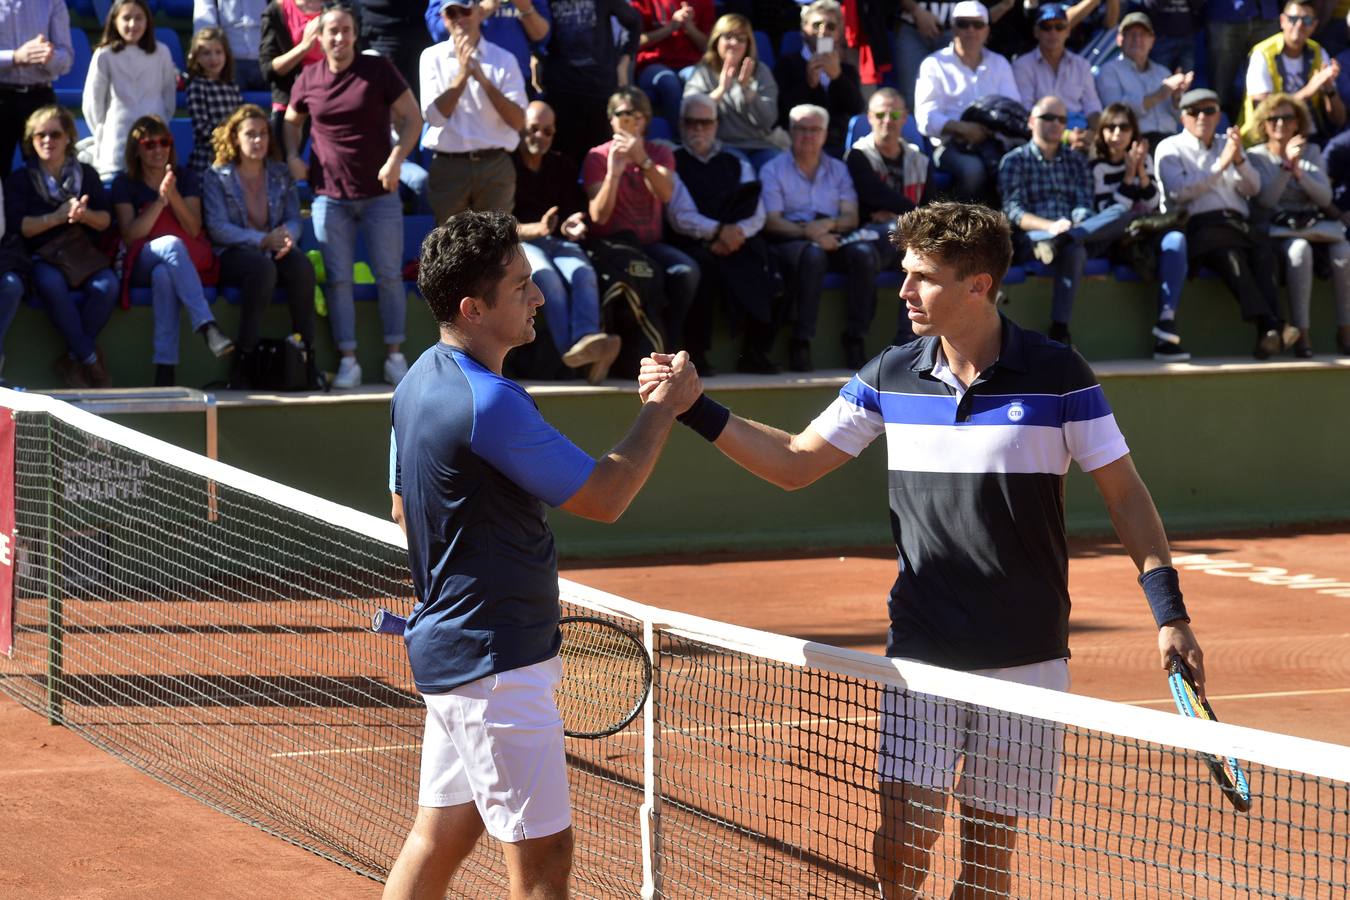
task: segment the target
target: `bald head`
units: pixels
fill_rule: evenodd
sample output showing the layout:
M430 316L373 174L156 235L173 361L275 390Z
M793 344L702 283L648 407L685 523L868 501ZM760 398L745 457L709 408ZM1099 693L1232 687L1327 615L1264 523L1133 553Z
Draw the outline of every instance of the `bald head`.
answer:
M522 153L528 157L542 157L550 150L556 130L556 116L551 106L544 101L536 100L529 103L526 109L521 149Z

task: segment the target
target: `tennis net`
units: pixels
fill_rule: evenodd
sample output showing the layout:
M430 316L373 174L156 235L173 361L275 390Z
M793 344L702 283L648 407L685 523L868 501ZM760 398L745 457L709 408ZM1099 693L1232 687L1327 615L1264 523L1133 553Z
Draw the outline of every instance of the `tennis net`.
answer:
M1018 897L1344 897L1350 887L1350 749L980 678L682 615L563 582L565 612L604 616L641 634L653 657L654 685L644 716L611 738L567 741L577 837L574 890L581 897L876 897L874 835L880 821L879 780L922 779L927 758L960 746L962 730L1018 746L1020 763L1001 769L970 746L961 778L1004 827L981 831L987 820L951 803L934 836L924 896L945 896L962 876L961 829L984 842L1015 837L1010 893ZM382 606L405 614L413 601L402 534L387 523L182 450L44 397L0 390L0 416L13 414L15 554L13 655L0 660L0 691L191 797L370 877L383 879L412 823L423 714L400 640L367 632L371 612ZM1235 812L1212 780L1199 751L1244 760L1253 796L1250 813ZM484 841L454 887L459 895L501 896L504 876L499 851ZM918 722L928 735L908 756L884 735ZM982 879L978 856L966 873Z

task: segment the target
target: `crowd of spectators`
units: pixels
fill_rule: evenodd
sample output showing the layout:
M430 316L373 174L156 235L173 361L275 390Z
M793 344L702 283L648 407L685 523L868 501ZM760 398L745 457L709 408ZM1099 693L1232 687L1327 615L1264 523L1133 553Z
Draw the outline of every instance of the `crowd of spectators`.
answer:
M438 223L464 209L514 211L558 362L597 384L619 357L623 337L608 331L601 249L622 242L655 273L662 301L650 321L666 344L688 348L705 375L719 308L739 335L741 372L809 371L827 272L843 275L844 331L836 337L848 367L861 367L876 311L876 275L898 265L889 232L897 216L940 195L1001 207L1014 228L1016 262L1043 264L1052 276L1049 336L1068 343L1074 298L1089 257L1106 256L1158 284L1154 358L1188 359L1176 321L1188 275L1211 271L1255 329L1254 356L1309 355L1313 279L1332 280L1340 354L1350 353L1350 248L1342 218L1350 209L1350 134L1342 91L1350 88L1344 4L1281 0L1081 0L1077 3L903 0L893 9L847 0L428 0L197 0L183 73L157 33L151 0L97 0L101 21L80 104L86 139L52 87L76 60L63 0L0 5L0 169L5 215L0 227L0 343L26 293L44 308L68 349L54 365L68 385L101 387L110 381L97 336L132 290L149 290L155 327L146 381L174 384L182 314L210 354L233 359L231 382L246 386L266 307L279 289L289 306L292 332L313 343L317 281L340 359L333 387L359 386L353 281L358 262L368 265L378 299L388 384L406 373L405 215L426 209ZM239 292L239 333L224 335L207 299L211 286ZM168 124L182 106L192 123L193 152L180 156ZM299 250L306 206L318 253ZM902 308L892 341L910 336ZM774 359L775 338L785 331L787 356Z

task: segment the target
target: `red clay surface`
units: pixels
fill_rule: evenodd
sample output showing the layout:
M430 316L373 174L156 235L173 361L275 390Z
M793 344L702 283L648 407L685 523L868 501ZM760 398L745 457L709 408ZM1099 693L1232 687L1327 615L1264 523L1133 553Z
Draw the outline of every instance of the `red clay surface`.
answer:
M319 898L379 896L379 885L200 804L143 775L4 697L0 699L4 762L0 769L0 895L9 898ZM1178 540L1174 552L1237 565L1183 570L1183 585L1209 665L1209 695L1224 720L1350 745L1350 537L1342 530L1299 534L1273 533ZM884 598L895 571L893 555L875 550L857 553L749 559L726 557L590 564L564 571L568 578L647 603L864 650L881 650L885 638ZM1074 692L1169 708L1149 614L1135 583L1133 566L1115 544L1076 541L1070 568L1073 615ZM1302 574L1324 580L1299 590L1281 582Z

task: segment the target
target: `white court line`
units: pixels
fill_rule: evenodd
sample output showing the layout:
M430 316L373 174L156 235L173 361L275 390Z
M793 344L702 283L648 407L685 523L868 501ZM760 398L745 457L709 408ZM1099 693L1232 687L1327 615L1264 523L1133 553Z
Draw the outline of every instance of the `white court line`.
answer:
M1283 691L1219 695L1207 695L1206 699L1213 701L1244 700L1289 697L1341 694L1350 693L1350 687L1346 688L1315 689L1296 691ZM1156 699L1117 701L1125 705L1138 706L1158 705L1170 707L1175 703L1170 697L1163 699Z
M298 758L320 756L379 752L393 750L405 750L418 749L421 744L404 744L402 745L391 745L330 749L307 751L281 752L268 754L270 758Z

